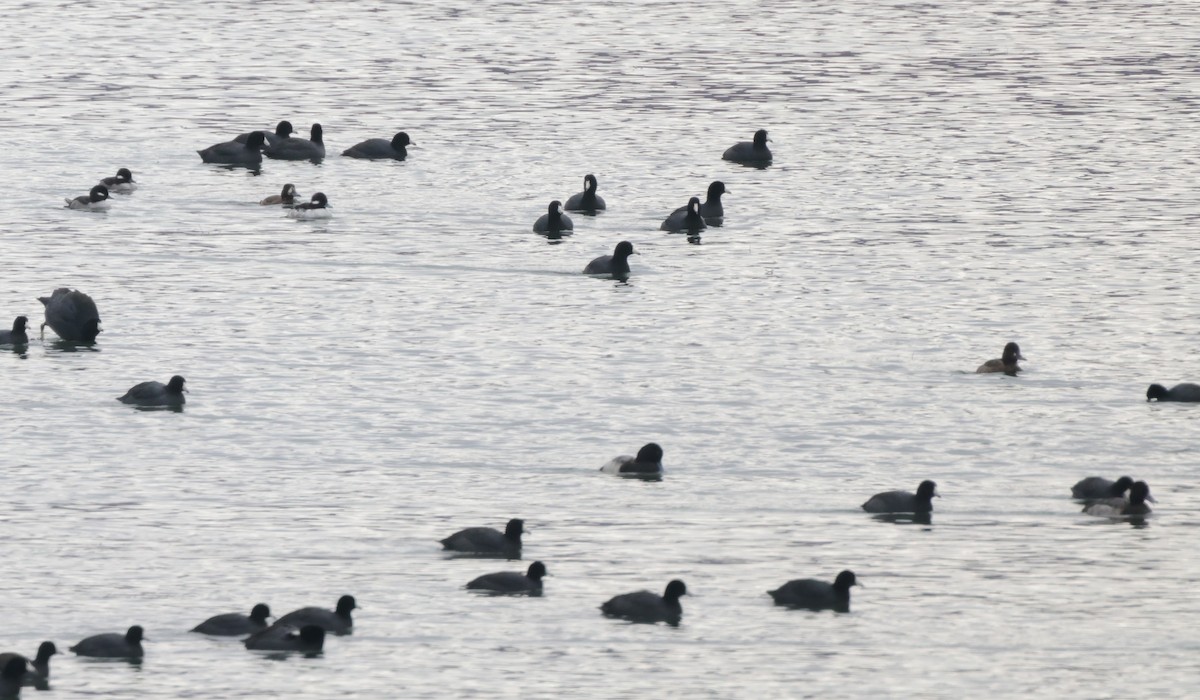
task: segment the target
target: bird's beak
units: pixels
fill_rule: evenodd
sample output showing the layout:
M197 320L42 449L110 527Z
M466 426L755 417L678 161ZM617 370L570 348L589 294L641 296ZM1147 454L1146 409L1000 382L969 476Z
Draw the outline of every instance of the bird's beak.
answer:
M1152 494L1147 494L1146 500L1151 502L1154 503L1158 503L1157 499L1154 498Z

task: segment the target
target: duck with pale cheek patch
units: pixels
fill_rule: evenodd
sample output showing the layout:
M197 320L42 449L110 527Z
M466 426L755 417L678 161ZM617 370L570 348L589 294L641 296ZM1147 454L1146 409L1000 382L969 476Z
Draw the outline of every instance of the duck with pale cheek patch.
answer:
M331 218L332 214L328 200L324 193L319 192L314 194L309 202L296 205L286 214L290 218L301 220L308 220L327 219Z
M1129 494L1135 482L1130 476L1121 476L1115 482L1099 476L1092 476L1079 481L1072 488L1072 497L1087 501L1087 505L1104 502L1111 504L1117 502L1127 502L1130 498ZM1157 503L1156 499L1149 493L1147 488L1145 500L1152 503Z
M131 171L127 168L120 168L117 172L115 176L103 178L99 184L103 185L109 189L110 193L130 193L136 190L138 186L134 180Z
M106 211L111 207L110 194L108 188L103 185L96 185L90 190L88 195L81 195L71 199L64 199L67 208L76 210L93 211Z
M1083 509L1084 513L1097 516L1118 518L1124 516L1138 516L1148 514L1152 512L1147 500L1153 502L1147 482L1137 481L1130 487L1127 500L1121 497L1102 499L1090 503Z
M283 186L280 194L272 195L260 200L259 204L264 206L275 205L281 205L289 207L294 206L299 196L294 185L290 183Z

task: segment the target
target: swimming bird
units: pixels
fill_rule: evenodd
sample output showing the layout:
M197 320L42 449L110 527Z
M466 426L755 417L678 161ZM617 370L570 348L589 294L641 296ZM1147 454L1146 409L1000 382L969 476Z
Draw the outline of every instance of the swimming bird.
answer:
M102 185L96 185L91 188L88 195L81 195L72 199L64 198L66 204L66 208L78 210L99 211L106 211L111 207L110 194L106 186Z
M284 185L280 194L272 195L260 200L259 204L264 206L273 205L283 205L290 206L294 205L298 195L293 184L289 183Z
M440 541L445 550L484 555L502 556L509 559L520 559L522 544L521 536L524 532L524 520L515 518L508 521L504 533L489 527L474 527L463 529Z
M330 219L332 215L331 209L325 193L317 192L311 198L309 202L296 205L287 212L287 217L302 220Z
M564 207L567 211L577 211L594 214L598 211L606 209L605 201L596 194L597 180L593 174L587 174L584 179L584 190L569 197Z
M1090 503L1084 507L1083 512L1092 515L1107 517L1116 517L1128 515L1144 515L1152 512L1146 501L1151 499L1147 482L1137 481L1130 486L1128 494L1128 500L1120 497L1103 499Z
M29 340L26 328L28 322L28 318L22 315L15 318L12 325L11 330L0 330L0 345L23 345L28 344Z
M190 631L198 633L217 636L232 636L253 633L264 629L268 626L267 619L270 615L269 607L263 603L254 605L249 615L238 613L230 613L220 614L209 618L195 627Z
M764 167L772 163L772 153L766 144L769 140L766 130L761 129L755 132L752 141L739 142L725 150L722 156L723 160L730 161L745 165Z
M862 504L862 509L869 513L928 513L932 511L932 498L939 495L936 491L936 483L928 479L920 483L916 493L899 490L878 493Z
M27 674L27 663L24 657L18 657L9 658L0 668L0 698L14 698L18 697L25 678Z
M281 139L269 145L263 152L266 157L281 160L306 160L317 162L323 159L326 153L323 141L323 131L320 123L313 123L310 132L310 139L291 137Z
M294 132L293 126L287 119L279 122L273 132L263 131L249 132L238 135L233 141L244 144L248 142L253 133L262 133L266 144L273 144L281 140L286 139Z
M664 220L660 226L660 230L676 233L684 232L693 235L706 228L706 223L701 214L701 206L699 198L692 197L685 208L676 210Z
M729 192L722 181L712 181L708 187L705 201L700 204L700 214L706 224L710 226L721 226L724 214L721 196ZM672 212L671 217L678 219L687 217L690 204L690 199L689 204L678 208ZM687 230L686 225L680 230Z
M41 332L44 337L44 329L48 324L62 340L92 344L100 332L100 319L96 305L90 296L80 291L67 288L58 288L48 297L39 297L38 300L43 303L45 320L41 326Z
M318 626L326 632L337 635L344 635L352 633L353 623L351 612L357 608L355 597L351 595L343 595L338 599L335 610L331 610L318 607L304 607L288 613L277 619L273 627L291 626L298 628L308 625Z
M123 403L147 407L163 406L174 407L182 406L185 402L184 389L185 380L182 376L173 375L167 384L155 381L142 382L132 387L123 396L116 398Z
M653 442L645 445L638 451L636 457L626 455L618 456L599 469L606 473L634 476L661 475L663 471L662 459L664 455L663 450L658 444Z
M562 203L555 199L548 206L547 213L539 217L533 225L533 232L547 234L558 234L565 231L573 231L573 221L563 211Z
M343 156L360 159L385 159L404 160L407 156L407 146L416 144L410 141L408 134L402 131L396 133L391 140L376 138L365 140L341 152Z
M637 253L630 242L622 241L615 246L613 255L606 255L595 258L585 267L583 274L594 275L612 275L616 277L628 276L630 272L628 260L629 256Z
M50 641L45 641L40 644L35 658L31 661L26 657L14 652L0 653L0 670L8 665L12 659L19 659L28 664L28 669L22 677L21 685L47 689L50 676L50 669L49 665L50 657L57 653L57 649L54 643ZM0 697L5 697L1 692Z
M721 196L729 192L722 181L713 181L709 186L706 193L706 199L701 205L700 214L704 218L706 223L711 226L720 226L723 219L724 211Z
M261 166L262 160L262 149L265 138L264 132L259 131L249 133L245 142L229 141L216 144L197 152L205 163L257 167Z
M858 584L854 573L848 570L841 571L832 584L814 579L798 579L789 581L777 589L768 592L777 605L781 605L812 610L822 610L829 609L839 612L849 612L850 596L850 588Z
M1151 384L1146 393L1147 401L1156 400L1160 402L1168 401L1181 402L1200 402L1200 385L1192 383L1179 383L1170 389L1158 384Z
M256 632L244 640L244 646L251 650L290 651L309 653L317 653L322 651L326 632L321 626L310 624L306 624L298 628L291 625L275 625Z
M1018 360L1025 360L1020 351L1018 344L1014 342L1009 342L1004 347L1001 359L991 359L981 365L976 371L976 373L991 373L1002 372L1009 376L1014 376L1023 369L1018 366Z
M1087 499L1124 498L1125 494L1135 481L1129 476L1123 476L1114 481L1098 476L1092 476L1078 481L1071 489L1072 497L1078 499Z
M476 578L465 585L467 589L484 591L500 594L516 594L541 595L543 588L542 580L547 574L546 568L542 562L536 560L528 568L526 573L504 571L483 575Z
M143 627L135 625L129 628L125 634L115 633L107 633L94 635L84 639L68 649L78 655L83 656L103 658L141 658L144 654L141 642L143 641Z
M625 619L633 622L646 623L666 622L671 625L678 625L682 615L682 609L679 598L687 593L686 585L680 580L676 579L668 583L662 596L643 590L616 596L601 605L602 613L606 616Z
M99 184L104 185L110 192L123 193L129 193L135 191L138 187L137 183L133 180L132 172L127 168L119 168L115 176L103 178Z

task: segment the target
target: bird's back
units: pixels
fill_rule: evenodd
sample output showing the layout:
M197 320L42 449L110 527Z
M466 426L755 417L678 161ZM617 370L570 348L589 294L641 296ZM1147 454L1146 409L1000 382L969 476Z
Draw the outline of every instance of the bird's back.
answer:
M777 604L812 610L824 610L829 609L840 612L849 612L849 597L848 592L844 595L839 594L838 590L832 584L814 579L799 579L790 581L774 591L768 591Z

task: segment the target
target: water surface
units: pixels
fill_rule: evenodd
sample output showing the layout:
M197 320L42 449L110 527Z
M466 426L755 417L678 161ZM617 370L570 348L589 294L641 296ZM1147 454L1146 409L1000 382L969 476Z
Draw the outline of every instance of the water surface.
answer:
M11 4L3 61L0 165L9 176L0 311L41 321L39 296L68 285L96 298L105 329L94 349L69 352L48 338L0 358L5 486L1 645L30 654L44 638L64 649L85 635L143 624L150 640L141 666L55 658L56 698L327 697L1014 697L1187 696L1197 683L1195 409L1144 402L1146 385L1197 379L1195 127L1194 7L1160 3L644 3L483 2L374 4L238 3ZM354 636L329 639L323 657L277 662L185 631L216 612L332 604L345 592L360 601ZM286 118L303 134L320 121L331 157L320 165L267 161L259 174L202 165L195 150ZM1160 502L1144 527L1081 515L1068 490L1079 477L1128 473L1148 480ZM692 591L679 629L608 622L597 609L607 597L679 577ZM502 524L519 516L529 524L525 562L446 559L435 542L461 526ZM848 616L777 610L764 592L794 577L832 578L845 567L861 577ZM610 209L553 246L529 230L548 202L577 192L590 171ZM943 491L930 526L877 521L858 508L872 494L929 478ZM727 184L725 226L705 232L699 246L657 230L660 220L718 178ZM461 589L473 577L537 560L551 571L542 599L477 598ZM133 383L184 374L191 390L184 413L140 412L113 401ZM666 448L667 478L650 484L600 475L600 465L653 439ZM66 210L60 204L125 165L143 186L101 215ZM330 196L333 220L300 223L256 202L288 183ZM404 129L417 144L406 163L369 163L334 156L358 141ZM578 271L625 239L641 251L628 284L582 277ZM776 164L762 171L721 162L722 150L768 128ZM1012 339L1029 359L1020 378L970 374Z

